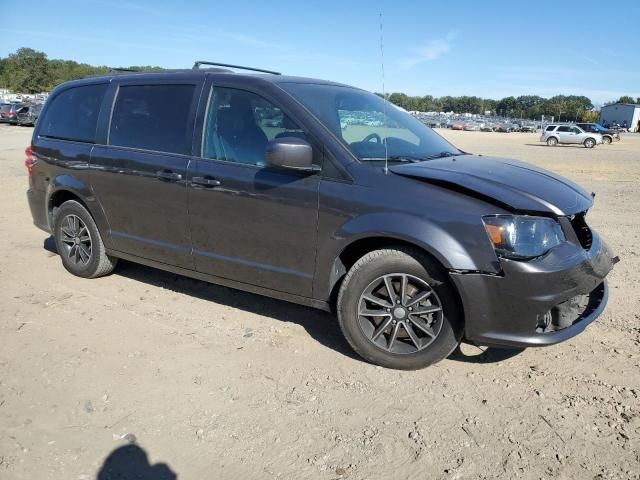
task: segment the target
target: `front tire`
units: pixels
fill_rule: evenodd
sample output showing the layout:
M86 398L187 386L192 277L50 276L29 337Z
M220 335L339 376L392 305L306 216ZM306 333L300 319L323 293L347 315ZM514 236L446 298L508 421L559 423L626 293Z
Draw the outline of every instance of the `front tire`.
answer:
M107 255L100 234L92 217L85 207L77 201L71 200L63 203L55 213L54 222L54 236L57 250L62 260L63 265L67 271L77 276L85 278L96 278L111 273L117 264L117 258Z
M588 138L584 140L584 147L589 148L593 148L596 144L596 143L595 139L591 138Z
M352 266L342 283L337 300L337 313L342 332L353 349L367 361L384 367L406 370L414 370L429 366L447 357L459 344L462 334L462 323L457 298L442 267L427 255L410 248L399 247L374 251L365 255Z
M612 143L612 138L607 136L604 136L603 139L603 144L607 144L607 145Z

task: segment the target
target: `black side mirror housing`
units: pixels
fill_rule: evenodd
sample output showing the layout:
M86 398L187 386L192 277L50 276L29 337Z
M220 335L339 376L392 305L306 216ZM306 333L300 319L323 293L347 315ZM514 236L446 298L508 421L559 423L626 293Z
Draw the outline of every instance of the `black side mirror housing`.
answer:
M303 171L318 171L319 167L313 164L313 151L311 146L306 140L296 137L283 137L274 139L268 143L265 152L265 161L268 166Z

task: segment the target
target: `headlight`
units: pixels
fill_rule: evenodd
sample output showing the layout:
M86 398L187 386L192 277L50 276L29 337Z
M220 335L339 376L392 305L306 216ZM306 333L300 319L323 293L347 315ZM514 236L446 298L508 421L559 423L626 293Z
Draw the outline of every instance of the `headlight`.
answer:
M504 257L518 259L523 259L541 256L555 246L565 241L564 235L560 225L557 221L549 218L525 216L500 215L483 217L484 226L497 254Z

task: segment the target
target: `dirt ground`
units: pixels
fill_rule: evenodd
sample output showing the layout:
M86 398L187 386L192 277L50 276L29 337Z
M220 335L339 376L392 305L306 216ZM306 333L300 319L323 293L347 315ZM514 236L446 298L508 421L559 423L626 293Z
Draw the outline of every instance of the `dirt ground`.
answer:
M121 467L153 479L283 478L353 479L640 478L640 187L640 135L626 134L620 143L593 148L541 146L537 135L439 131L463 150L522 159L565 175L598 194L588 219L622 259L610 276L610 303L602 317L578 337L555 347L517 351L485 350L467 346L436 366L418 372L399 372L372 366L356 358L340 335L336 320L326 313L212 285L124 262L109 277L86 281L66 273L45 234L32 225L25 195L27 183L23 151L29 142L31 128L0 126L0 167L3 199L0 205L0 479L108 479ZM108 468L102 464L112 454Z

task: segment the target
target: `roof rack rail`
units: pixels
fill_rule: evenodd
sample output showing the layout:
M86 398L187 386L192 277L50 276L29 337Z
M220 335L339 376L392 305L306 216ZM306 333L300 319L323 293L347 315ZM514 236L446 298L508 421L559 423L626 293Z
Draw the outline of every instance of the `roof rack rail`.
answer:
M109 69L109 73L116 72L141 72L141 70L140 69L121 67L113 67Z
M196 70L199 69L201 65L217 66L244 70L253 71L271 74L276 75L281 75L281 73L279 72L251 67L247 67L236 65L221 63L205 61L196 61L192 69Z

